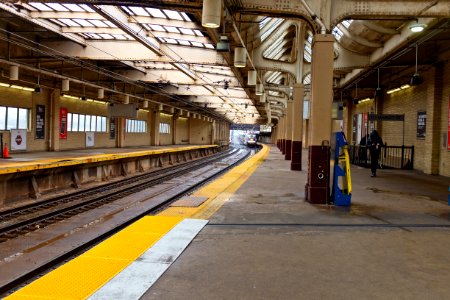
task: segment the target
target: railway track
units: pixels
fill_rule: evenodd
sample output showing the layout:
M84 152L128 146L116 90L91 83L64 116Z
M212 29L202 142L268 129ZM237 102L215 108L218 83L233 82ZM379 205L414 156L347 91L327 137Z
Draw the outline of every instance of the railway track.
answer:
M86 211L97 208L105 204L110 203L127 196L136 193L200 168L214 163L237 153L239 149L232 149L213 156L205 158L201 158L195 161L131 177L120 181L97 187L50 199L40 203L32 204L6 211L0 212L0 243L35 230L63 220ZM158 194L165 193L162 189Z

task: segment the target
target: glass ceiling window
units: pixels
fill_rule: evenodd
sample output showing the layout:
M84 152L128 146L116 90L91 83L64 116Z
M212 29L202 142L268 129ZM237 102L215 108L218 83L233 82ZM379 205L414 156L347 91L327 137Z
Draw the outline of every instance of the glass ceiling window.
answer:
M270 28L264 29L268 26L264 26L263 28L264 32L261 36L261 41L264 41L271 33L275 31L275 30L283 21L283 19L278 19L278 18L276 19L272 19L276 21L269 27Z
M264 17L259 23L259 29L261 29L273 18L269 17Z
M303 83L306 84L310 84L311 82L311 74L309 74L305 76L303 80Z
M310 63L311 62L312 48L311 50L312 40L313 38L311 33L309 32L308 31L308 36L305 42L304 51L304 59L305 61Z
M335 37L337 41L338 40L339 41L343 35L343 32L336 26L335 26L332 31L332 33Z

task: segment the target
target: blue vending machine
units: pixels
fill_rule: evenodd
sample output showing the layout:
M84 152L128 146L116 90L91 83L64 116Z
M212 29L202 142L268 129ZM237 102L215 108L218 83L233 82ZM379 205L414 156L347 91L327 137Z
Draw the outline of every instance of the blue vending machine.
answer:
M333 175L333 179L332 198L334 205L341 206L351 206L351 197L352 187L350 169L350 160L348 152L348 145L347 141L343 132L336 132L333 141L332 149L333 149L332 153L334 160Z

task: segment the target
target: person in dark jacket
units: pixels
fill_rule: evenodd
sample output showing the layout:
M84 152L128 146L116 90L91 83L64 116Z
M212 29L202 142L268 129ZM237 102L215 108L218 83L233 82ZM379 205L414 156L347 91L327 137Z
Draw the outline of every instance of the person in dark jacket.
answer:
M380 154L383 143L382 139L376 130L373 130L369 137L368 144L370 148L369 148L371 159L371 177L376 177L376 172L378 165L379 154Z

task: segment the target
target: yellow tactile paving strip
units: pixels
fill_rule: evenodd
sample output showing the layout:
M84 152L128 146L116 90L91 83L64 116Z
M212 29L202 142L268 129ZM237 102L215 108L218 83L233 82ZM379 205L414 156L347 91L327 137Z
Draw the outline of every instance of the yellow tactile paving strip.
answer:
M21 299L85 299L91 295L112 278L140 256L184 218L180 217L154 216L147 216L132 224L108 239L79 256L21 289L13 294L5 298L6 300Z
M269 152L269 147L263 145L263 148L255 155L243 163L227 172L226 174L195 192L191 196L205 196L209 198L203 204L198 207L169 207L158 215L165 216L175 216L188 218L209 219L237 190L253 173L256 169L266 158Z
M123 153L100 154L80 157L68 157L52 159L43 159L25 162L15 162L4 167L0 167L0 174L7 174L11 173L29 171L52 168L77 165L81 164L92 163L135 157L170 153L200 149L213 148L218 146L215 145L204 145L200 146L193 146L173 148L138 151Z

